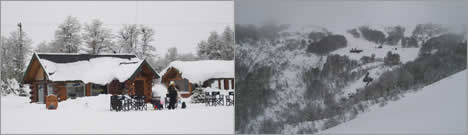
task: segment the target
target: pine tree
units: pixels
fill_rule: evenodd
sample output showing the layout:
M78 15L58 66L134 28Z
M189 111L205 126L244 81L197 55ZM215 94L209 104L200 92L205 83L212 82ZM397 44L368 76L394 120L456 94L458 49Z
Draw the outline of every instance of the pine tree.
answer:
M192 103L202 103L205 97L204 92L203 94L203 89L200 87L195 88L192 92L191 100L192 98Z

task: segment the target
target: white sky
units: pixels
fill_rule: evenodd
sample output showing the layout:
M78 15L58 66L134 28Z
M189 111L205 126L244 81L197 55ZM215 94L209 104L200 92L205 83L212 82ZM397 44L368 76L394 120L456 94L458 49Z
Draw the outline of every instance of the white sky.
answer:
M293 26L299 26L312 25L324 27L333 31L341 31L364 25L377 26L402 25L408 27L413 27L418 24L431 22L434 23L448 25L466 25L466 21L468 17L468 1L464 0L331 0L327 1L321 0L310 1L302 0L285 1L273 0L237 0L235 4L235 12L236 24L261 24L267 21L273 21L282 24L290 24Z
M43 41L51 41L54 37L54 33L58 25L63 22L68 15L77 17L80 23L90 23L92 19L99 19L104 22L105 27L112 29L114 35L124 24L144 24L152 27L155 31L155 40L153 44L156 48L159 56L163 56L169 47L177 47L179 53L192 53L196 54L197 43L207 38L212 31L222 32L226 26L233 27L234 19L234 3L231 1L96 1L42 1L38 2L34 1L1 1L1 34L6 36L13 30L17 29L17 23L22 22L23 28L33 40L33 47Z

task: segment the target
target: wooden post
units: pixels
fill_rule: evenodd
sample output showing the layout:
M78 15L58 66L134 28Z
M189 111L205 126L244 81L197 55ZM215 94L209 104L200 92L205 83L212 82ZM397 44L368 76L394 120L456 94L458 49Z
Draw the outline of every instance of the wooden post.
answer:
M232 88L233 90L234 88L235 84L234 86L235 82L234 84L234 79L231 80L232 84L231 82Z
M218 79L218 88L221 89L221 81L222 80Z
M86 96L91 96L91 83L87 83L89 84L86 84Z

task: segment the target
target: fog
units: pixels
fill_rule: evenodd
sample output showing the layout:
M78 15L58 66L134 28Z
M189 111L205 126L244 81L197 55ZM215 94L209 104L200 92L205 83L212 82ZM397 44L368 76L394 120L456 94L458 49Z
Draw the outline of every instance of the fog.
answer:
M267 22L274 22L282 24L290 24L293 26L306 26L311 25L325 27L333 31L341 31L363 25L377 26L402 25L406 27L413 27L418 24L431 22L448 26L466 26L468 7L467 1L457 1L453 0L443 1L405 1L401 0L385 1L348 0L350 1L339 0L325 1L304 1L300 0L292 1L248 0L238 0L235 4L235 10L236 24L261 24Z

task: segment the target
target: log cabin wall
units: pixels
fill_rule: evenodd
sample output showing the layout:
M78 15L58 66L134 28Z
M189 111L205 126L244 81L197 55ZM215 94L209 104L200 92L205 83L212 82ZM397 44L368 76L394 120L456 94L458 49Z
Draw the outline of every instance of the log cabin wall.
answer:
M91 96L91 85L93 84L89 83L85 85L86 90L85 88L86 93L85 91L85 96Z
M120 82L117 80L113 80L112 82L108 84L108 86L109 94L116 95L118 95L122 93L122 90Z
M224 81L224 89L227 90L228 90L230 85L229 84L230 80L229 82L230 79L223 79Z
M218 89L222 89L221 84L221 80L220 79L216 80L218 81Z
M169 83L172 81L178 80L182 80L183 78L182 79L182 74L180 74L180 73L177 69L172 67L173 68L169 68L167 72L162 76L161 82L167 86L169 86Z
M162 76L161 83L162 83L167 87L168 87L171 81L184 80L182 76L183 76L176 68L170 67L167 72ZM181 96L185 98L189 97L192 93L192 84L189 79L188 84L189 93L185 94L180 94Z
M213 83L217 82L218 84L218 86L213 86L219 89L223 89L227 90L230 89L234 89L234 79L232 78L213 78L203 82L202 87L211 87ZM223 82L223 86L222 84Z
M149 71L148 71L144 69L143 68L142 72L137 73L136 78L128 82L132 82L130 86L131 90L133 95L136 95L135 81L140 80L138 81L143 81L143 94L145 97L145 102L150 102L152 97L152 92L153 80L153 76L148 74Z
M54 94L56 94L58 98L59 101L62 101L67 99L67 91L65 85L65 83L55 83L54 88Z
M126 90L128 95L135 95L136 93L134 84L134 80L128 80L126 81L125 82L125 90Z

